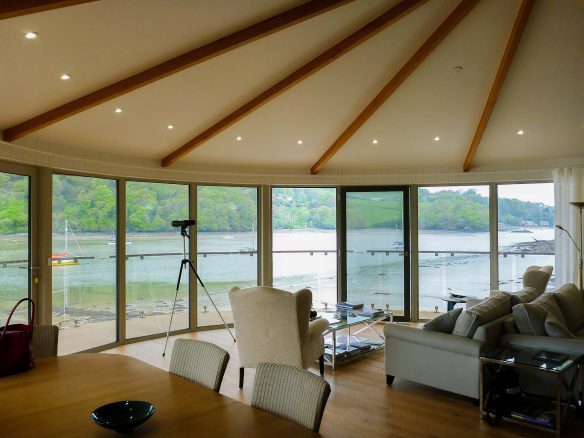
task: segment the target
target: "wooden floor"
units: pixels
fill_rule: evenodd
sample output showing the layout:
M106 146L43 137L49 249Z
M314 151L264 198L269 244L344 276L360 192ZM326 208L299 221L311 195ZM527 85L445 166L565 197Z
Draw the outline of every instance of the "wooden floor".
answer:
M473 406L470 399L396 378L392 386L385 386L384 352L376 352L339 367L334 371L327 366L325 370L325 378L332 386L332 393L325 410L320 432L322 436L331 438L354 437L548 437L553 435L523 426L507 423L493 428L480 419L478 407ZM255 370L246 369L243 391L238 389L239 368L237 347L225 329L181 335L180 337L204 340L217 344L227 350L231 356L220 392L225 395L250 404ZM170 338L166 357L162 357L165 338L118 347L102 353L113 353L129 355L168 371L174 338ZM584 426L581 421L571 426L565 436L584 437ZM317 373L317 367L311 370Z

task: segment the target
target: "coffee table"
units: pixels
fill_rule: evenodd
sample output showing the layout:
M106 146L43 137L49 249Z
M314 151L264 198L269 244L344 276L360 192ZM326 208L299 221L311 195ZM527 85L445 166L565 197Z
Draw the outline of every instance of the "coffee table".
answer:
M522 406L513 407L510 415L503 416L503 420L522 424L553 433L560 437L563 428L582 411L582 402L576 394L582 394L584 390L582 378L584 355L564 354L560 361L551 361L535 359L538 351L506 349L499 348L483 353L480 358L480 409L483 419L487 413L485 409L491 380L493 373L504 367L509 367L517 369L528 369L533 372L547 374L555 378L555 394L545 397L525 394L522 399ZM531 413L534 408L550 413L551 419L547 419ZM565 390L566 396L562 398L562 386ZM567 372L571 370L575 371L571 375ZM576 390L579 381L581 387Z
M344 309L335 308L331 309L319 309L317 312L319 316L329 320L329 328L324 332L325 340L325 351L324 358L326 364L330 365L333 369L340 364L353 360L374 351L382 350L385 345L385 340L383 334L375 327L375 323L383 320L392 319L391 311L384 311L383 314L375 316L362 316L358 314L365 309ZM356 326L362 326L352 333L350 329ZM347 330L347 333L339 334L337 333L342 330ZM363 333L370 335L368 336L357 336Z

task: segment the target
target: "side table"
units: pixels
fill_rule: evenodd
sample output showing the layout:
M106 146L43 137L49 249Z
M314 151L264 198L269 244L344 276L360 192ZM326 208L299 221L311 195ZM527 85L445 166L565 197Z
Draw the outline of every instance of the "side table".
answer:
M527 394L522 395L521 406L513 406L511 412L503 416L503 420L526 425L541 430L554 433L559 437L563 429L582 409L582 403L579 399L584 392L583 371L584 356L565 354L561 361L546 361L535 359L536 351L521 351L510 349L495 349L484 353L480 358L480 410L482 418L486 417L486 404L489 393L491 381L495 372L503 367L509 367L517 369L529 369L537 373L544 373L553 377L555 381L555 394L545 397ZM553 413L552 418L548 423L534 414L527 414L526 411L533 411L535 407ZM562 388L565 388L566 396L562 398ZM570 376L570 370L576 371ZM581 388L576 389L579 383ZM574 393L579 394L575 398Z

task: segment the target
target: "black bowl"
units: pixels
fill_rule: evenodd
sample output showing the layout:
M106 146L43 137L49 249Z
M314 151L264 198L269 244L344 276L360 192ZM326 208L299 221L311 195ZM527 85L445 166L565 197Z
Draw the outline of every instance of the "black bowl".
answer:
M131 432L133 428L141 424L151 417L156 411L155 407L150 403L143 401L120 401L101 406L91 413L91 419L100 426L120 432Z

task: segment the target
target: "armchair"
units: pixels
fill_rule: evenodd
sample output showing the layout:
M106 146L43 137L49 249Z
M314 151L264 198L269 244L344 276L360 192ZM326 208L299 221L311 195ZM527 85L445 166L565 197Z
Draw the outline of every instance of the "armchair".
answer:
M240 371L239 388L243 388L244 368L256 368L259 363L264 362L284 364L306 369L319 358L320 374L324 376L324 342L323 333L328 327L328 321L322 318L309 322L310 311L312 303L312 292L306 288L296 292L289 292L269 287L254 287L242 289L234 286L229 293L234 320L234 325L240 363Z

